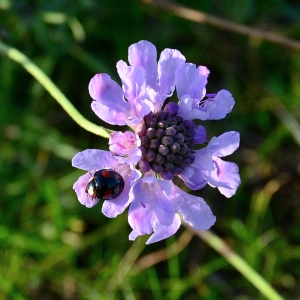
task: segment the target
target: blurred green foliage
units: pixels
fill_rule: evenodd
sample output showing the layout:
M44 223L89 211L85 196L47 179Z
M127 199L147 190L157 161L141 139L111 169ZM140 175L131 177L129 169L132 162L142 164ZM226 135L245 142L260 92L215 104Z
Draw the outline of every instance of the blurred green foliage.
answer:
M160 8L145 5L138 1L47 0L0 0L0 39L25 53L55 82L83 115L97 124L107 126L92 113L87 88L90 79L95 73L106 72L119 82L115 67L119 59L127 60L128 46L144 38L156 44L159 53L165 48L176 48L184 54L189 62L205 65L211 70L207 91L212 93L224 88L231 91L236 101L234 111L222 121L205 123L210 135L218 135L227 130L235 130L241 132L241 147L229 159L239 164L243 183L234 198L226 199L215 190L208 187L196 193L207 201L218 218L212 230L220 236L274 287L287 299L299 299L300 295L300 183L299 128L291 125L298 125L300 88L300 52L293 49L246 37L211 26L198 24L179 18ZM89 148L107 149L107 141L85 131L77 125L29 74L7 57L0 56L0 179L0 299L208 299L264 299L256 289L211 248L183 228L171 239L145 247L146 238L142 237L133 243L127 240L130 232L126 213L111 220L102 215L100 205L90 210L80 205L72 188L73 182L84 173L71 167L70 160L77 151ZM177 3L252 27L270 30L300 41L300 7L298 1L277 0L179 1Z

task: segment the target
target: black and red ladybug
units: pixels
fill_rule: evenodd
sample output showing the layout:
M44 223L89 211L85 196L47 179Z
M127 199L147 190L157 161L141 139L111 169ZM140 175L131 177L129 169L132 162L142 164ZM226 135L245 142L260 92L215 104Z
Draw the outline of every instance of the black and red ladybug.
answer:
M93 176L91 173L91 178L88 183L86 187L85 191L88 195L92 196L92 199L96 198L106 200L111 200L116 198L120 195L124 188L125 183L123 178L120 174L115 171L108 169L102 169L95 172Z

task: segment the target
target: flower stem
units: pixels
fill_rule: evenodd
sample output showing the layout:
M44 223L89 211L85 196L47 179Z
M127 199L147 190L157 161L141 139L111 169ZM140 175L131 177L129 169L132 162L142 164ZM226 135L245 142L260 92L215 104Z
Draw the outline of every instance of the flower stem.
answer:
M194 229L185 223L182 223L204 241L220 254L251 283L267 298L271 300L284 300L271 285L259 274L255 270L249 266L245 260L237 254L221 239L210 231L209 230L205 231L198 231Z
M63 108L76 123L86 130L102 137L107 138L109 137L109 132L108 130L93 123L88 120L81 115L66 97L43 71L31 61L31 60L18 50L7 45L0 41L0 52L21 65L25 69L38 81Z

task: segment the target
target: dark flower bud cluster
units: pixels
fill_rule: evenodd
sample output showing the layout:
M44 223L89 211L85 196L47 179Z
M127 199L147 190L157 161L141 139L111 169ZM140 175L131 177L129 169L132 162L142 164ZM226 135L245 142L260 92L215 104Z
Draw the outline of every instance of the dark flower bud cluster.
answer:
M144 123L137 125L136 132L141 140L141 144L140 148L142 152L142 159L139 164L140 168L143 172L147 172L151 170L160 175L161 178L167 180L171 180L194 162L195 158L194 152L195 146L195 141L194 137L196 127L193 121L184 119L178 115L178 105L172 102L171 102L166 105L164 109L155 113L150 112L149 114L144 117Z

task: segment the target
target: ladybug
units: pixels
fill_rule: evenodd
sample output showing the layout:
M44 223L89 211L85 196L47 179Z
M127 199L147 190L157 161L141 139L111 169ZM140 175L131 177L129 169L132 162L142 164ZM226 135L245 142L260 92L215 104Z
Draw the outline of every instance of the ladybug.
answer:
M88 183L86 187L85 191L88 195L92 196L92 199L96 198L106 200L111 200L116 198L120 195L124 188L125 183L123 178L120 174L115 171L107 169L102 169L95 172L93 176L91 173L91 178Z

